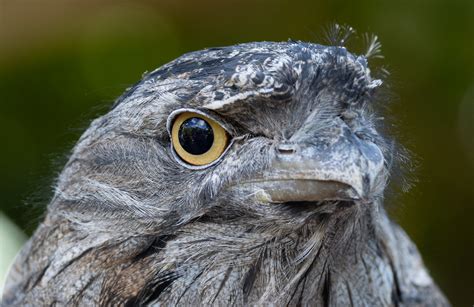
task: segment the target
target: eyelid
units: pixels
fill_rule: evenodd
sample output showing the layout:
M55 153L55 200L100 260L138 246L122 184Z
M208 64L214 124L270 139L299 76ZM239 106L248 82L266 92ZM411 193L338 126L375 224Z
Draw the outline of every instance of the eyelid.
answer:
M196 113L208 118L216 122L217 123L229 134L230 138L233 138L235 134L235 130L221 119L217 116L213 114L209 114L208 112L203 111L199 109L187 108L181 108L176 110L175 110L169 114L166 125L169 136L171 136L172 126L175 119L179 114L186 112Z

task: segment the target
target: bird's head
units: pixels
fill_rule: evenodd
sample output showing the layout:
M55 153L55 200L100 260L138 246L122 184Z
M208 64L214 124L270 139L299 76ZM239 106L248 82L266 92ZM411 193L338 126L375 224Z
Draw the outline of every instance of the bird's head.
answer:
M56 197L76 204L67 208L78 221L108 216L104 225L113 226L132 219L147 227L172 230L198 219L247 223L257 227L264 225L294 229L306 223L306 219L319 213L335 213L354 205L369 207L382 195L387 179L387 143L375 129L378 120L373 111L374 92L382 81L371 78L366 58L349 53L344 47L329 47L298 42L272 43L264 42L212 49L187 54L149 74L119 98L110 112L95 121L80 140L59 182Z
M371 77L365 56L355 56L342 47L331 47L299 42L276 43L262 42L211 49L190 53L148 74L119 98L107 114L95 120L76 145L70 159L58 180L54 197L48 208L48 215L37 233L35 243L50 239L54 256L48 265L49 269L39 275L45 285L56 279L59 286L70 280L64 272L71 270L84 281L86 276L106 276L100 291L109 291L108 298L121 297L125 300L151 301L159 296L166 302L177 302L187 296L189 304L215 300L218 294L238 288L244 300L256 302L298 286L304 270L309 270L315 258L340 259L347 248L362 250L355 245L378 244L374 238L382 198L389 171L390 144L376 130L379 120L374 111L375 92L382 82ZM215 279L223 274L226 286L215 290ZM162 293L165 287L174 287L166 299ZM308 291L325 291L308 283ZM328 261L321 261L317 263L327 271ZM79 291L83 286L70 285Z

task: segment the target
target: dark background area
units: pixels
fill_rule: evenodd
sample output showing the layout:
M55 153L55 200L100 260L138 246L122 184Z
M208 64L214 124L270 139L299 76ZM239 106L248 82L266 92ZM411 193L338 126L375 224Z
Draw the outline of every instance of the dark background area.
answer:
M412 170L417 180L416 185L406 193L389 198L392 217L402 225L419 248L432 274L454 305L471 306L474 302L474 55L474 0L392 1L262 1L167 1L0 0L0 135L2 142L0 153L0 209L28 234L33 231L52 192L54 180L74 143L93 118L106 112L113 100L146 71L150 71L188 51L209 47L264 40L284 41L289 38L322 43L323 27L336 22L354 27L360 36L365 32L377 34L382 42L385 59L374 61L374 65L384 65L392 73L388 80L394 93L389 115L397 119L396 131L400 141L412 151L419 167ZM353 39L356 52L363 52L358 42L357 34Z

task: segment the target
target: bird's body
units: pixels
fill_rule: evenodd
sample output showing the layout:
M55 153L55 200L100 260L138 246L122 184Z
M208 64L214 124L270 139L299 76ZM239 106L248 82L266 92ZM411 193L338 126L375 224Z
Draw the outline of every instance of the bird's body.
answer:
M46 217L17 259L8 279L4 296L4 305L122 305L160 304L165 305L287 305L376 306L449 305L429 276L414 245L400 228L388 218L383 206L383 193L390 174L393 155L391 142L377 132L379 118L374 115L375 93L382 81L371 78L365 56L355 56L342 47L330 47L299 42L278 43L262 42L206 50L187 54L147 75L118 99L110 112L94 121L79 141L57 182L55 195L48 207ZM208 144L222 140L217 156L201 156L200 147L185 140L208 140L211 125L214 132ZM194 134L184 135L182 123L201 125L191 127Z

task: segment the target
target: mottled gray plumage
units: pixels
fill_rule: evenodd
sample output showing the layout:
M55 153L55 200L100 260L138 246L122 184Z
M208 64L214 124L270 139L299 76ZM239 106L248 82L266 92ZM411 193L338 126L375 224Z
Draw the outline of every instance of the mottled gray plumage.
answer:
M220 305L445 306L449 304L426 271L416 248L401 228L388 218L383 206L383 194L396 158L392 141L377 132L382 120L376 113L377 91L383 81L371 77L366 57L349 53L345 48L289 41L285 43L260 42L192 52L150 73L117 100L110 112L94 121L78 142L55 187L55 193L44 219L17 259L9 275L4 295L4 305L141 305L152 304L175 305ZM167 124L168 117L173 111L185 108L208 114L231 132L233 139L231 146L218 162L208 167L189 167L177 161L171 147Z

